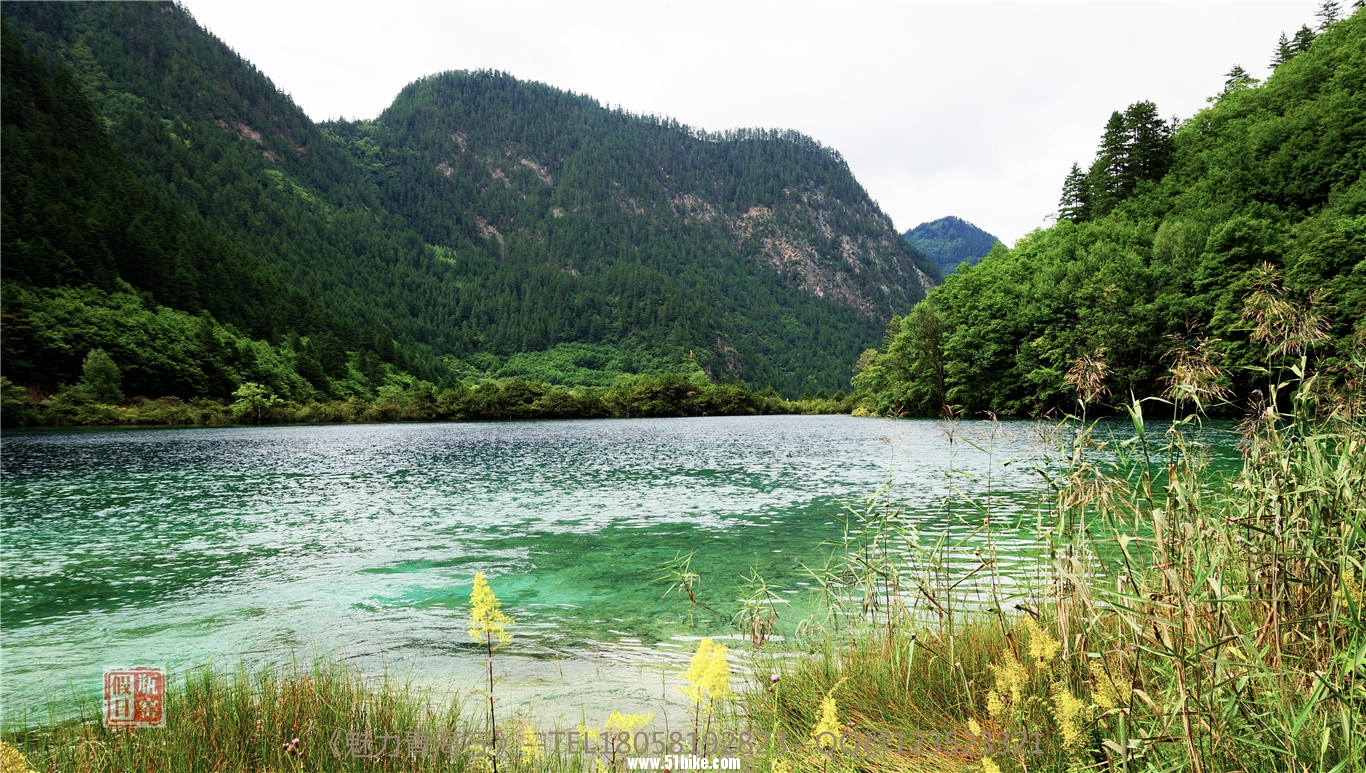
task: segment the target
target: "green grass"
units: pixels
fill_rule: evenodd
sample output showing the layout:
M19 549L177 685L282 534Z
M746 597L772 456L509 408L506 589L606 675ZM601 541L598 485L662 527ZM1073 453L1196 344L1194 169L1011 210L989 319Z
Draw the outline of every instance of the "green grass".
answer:
M226 674L204 669L167 688L166 727L129 730L106 729L101 723L99 706L83 706L82 719L10 734L8 740L27 754L31 764L40 771L117 771L462 770L471 754L440 755L432 748L428 753L372 762L352 754L366 739L373 745L388 742L392 750L400 741L406 753L411 732L435 739L453 735L467 737L475 730L463 717L459 702L393 682L367 683L356 673L340 666L321 663L288 671L242 669ZM294 738L302 739L293 754L288 747Z

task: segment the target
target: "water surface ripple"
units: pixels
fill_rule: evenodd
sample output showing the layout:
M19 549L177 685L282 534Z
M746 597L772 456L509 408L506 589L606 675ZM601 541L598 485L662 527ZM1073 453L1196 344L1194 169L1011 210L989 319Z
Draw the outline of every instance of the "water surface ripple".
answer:
M847 507L888 484L911 520L929 530L955 524L942 503L964 486L995 495L992 513L1008 545L1013 532L1025 546L1040 480L1029 468L1038 448L1038 427L1031 423L986 424L787 416L734 418L8 433L3 443L0 623L3 627L3 712L6 725L43 720L78 696L97 696L106 665L162 664L175 673L204 664L277 663L317 655L413 675L462 691L476 689L481 659L464 631L471 577L482 569L516 623L504 657L509 707L595 713L672 701L677 672L701 635L734 635L724 619L703 615L689 623L687 606L650 581L679 552L697 551L691 566L702 575L701 596L718 609L733 611L741 575L753 569L792 593L809 584L802 564L817 566L846 529Z

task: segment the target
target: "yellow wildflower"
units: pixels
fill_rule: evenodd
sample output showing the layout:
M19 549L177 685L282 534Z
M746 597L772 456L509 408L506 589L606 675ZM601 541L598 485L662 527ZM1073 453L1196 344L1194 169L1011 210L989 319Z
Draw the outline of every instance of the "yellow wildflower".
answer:
M711 638L704 638L700 643L685 675L689 685L679 688L693 704L701 705L705 703L708 713L712 712L712 707L715 702L729 697L731 693L729 688L730 672L727 656L727 647L723 644L715 644Z
M7 742L0 742L0 768L5 773L35 773L25 755Z
M621 733L630 734L648 725L654 716L653 712L646 714L623 714L618 711L613 711L606 720L605 725L607 732L614 738Z
M1003 663L992 667L997 689L1004 693L1009 693L1013 706L1020 703L1023 689L1029 678L1027 670L1011 652L1008 650L1003 653L1004 658Z
M981 757L981 760L983 773L1001 773L1000 767L989 757Z
M1126 704L1133 690L1132 680L1128 675L1123 653L1113 651L1103 660L1090 661L1088 667L1092 680L1092 695L1097 705L1107 711Z
M495 637L500 646L511 641L511 634L506 631L503 625L514 623L512 619L502 611L500 603L488 584L483 571L476 573L470 598L471 618L467 631L474 641L492 647L492 642Z
M1051 662L1061 648L1061 644L1042 628L1036 620L1031 616L1026 615L1023 620L1025 628L1029 631L1029 645L1030 653L1041 665Z
M821 749L829 749L833 747L837 739L841 736L842 730L838 720L838 711L836 702L832 695L828 694L822 698L820 719L812 731L812 737Z
M522 761L529 764L533 764L544 759L545 757L540 736L530 725L522 725L522 738L520 748Z
M793 773L793 769L791 765L787 760L781 759L775 759L772 763L770 773Z
M1083 738L1080 722L1086 703L1071 694L1067 687L1060 683L1056 683L1052 686L1053 700L1053 712L1055 720L1063 738L1064 745L1069 751L1074 753L1080 750Z
M1006 712L1006 708L1003 700L999 693L993 690L988 692L987 699L987 708L990 716L999 720L1005 718Z
M576 729L582 744L587 745L590 739L597 739L605 731L602 729L588 727L585 723L580 723Z

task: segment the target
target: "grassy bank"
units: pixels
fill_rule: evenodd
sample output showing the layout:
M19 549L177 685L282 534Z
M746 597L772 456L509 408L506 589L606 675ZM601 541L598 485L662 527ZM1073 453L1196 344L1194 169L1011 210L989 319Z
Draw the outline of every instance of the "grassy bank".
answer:
M283 672L245 669L226 674L204 669L168 687L164 728L112 729L102 726L100 705L82 706L83 718L8 734L7 741L27 755L31 768L42 771L154 771L443 770L462 769L469 753L437 756L438 745L451 739L472 737L473 725L463 717L459 701L420 690L408 684L366 682L358 673L339 666L320 663ZM392 759L373 756L378 751L401 753ZM431 739L425 751L414 739Z

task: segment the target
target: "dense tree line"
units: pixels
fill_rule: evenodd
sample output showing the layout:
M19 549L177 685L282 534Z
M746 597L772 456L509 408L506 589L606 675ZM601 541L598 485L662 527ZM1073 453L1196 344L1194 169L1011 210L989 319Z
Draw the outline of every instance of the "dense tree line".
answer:
M1179 394L1180 369L1198 362L1218 373L1216 393L1231 395L1236 405L1266 386L1267 348L1254 334L1270 315L1280 315L1281 334L1323 358L1327 369L1359 380L1366 326L1366 157L1366 13L1329 23L1280 62L1265 84L1246 83L1225 90L1205 109L1170 131L1148 102L1111 115L1089 173L1075 165L1067 178L1058 224L1028 235L1010 250L1000 246L978 265L956 272L887 329L883 345L862 355L854 382L863 410L892 415L935 415L950 411L1027 416L1076 409L1076 367L1089 362L1114 399ZM1286 305L1262 308L1248 305L1249 297L1273 297Z
M225 399L194 398L186 401L175 397L124 399L121 390L122 372L107 353L96 348L84 359L80 381L39 404L27 403L23 390L0 376L0 418L5 426L139 425L182 426L217 426L233 424L260 424L424 421L495 421L557 419L648 418L849 412L852 403L843 393L806 395L799 399L782 398L770 389L758 393L740 384L714 384L702 374L619 375L605 386L557 386L521 378L477 379L440 388L428 382L390 383L380 388L374 397L325 400L286 399L266 384L246 380Z

